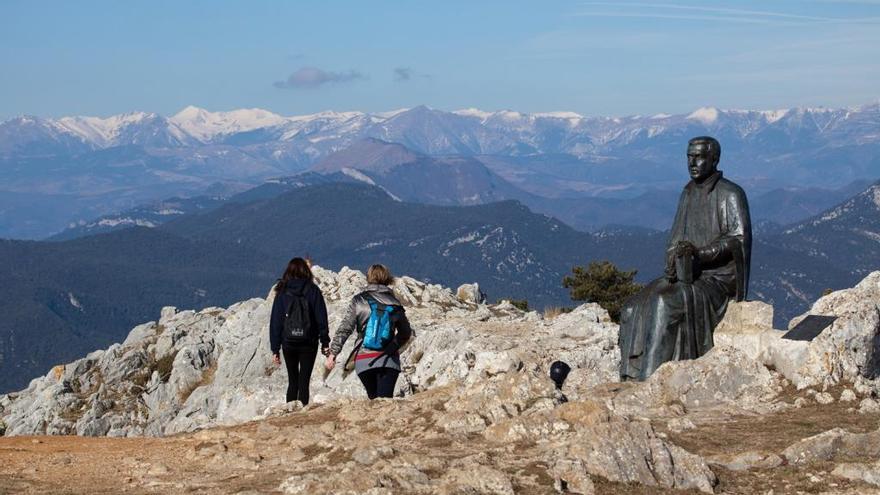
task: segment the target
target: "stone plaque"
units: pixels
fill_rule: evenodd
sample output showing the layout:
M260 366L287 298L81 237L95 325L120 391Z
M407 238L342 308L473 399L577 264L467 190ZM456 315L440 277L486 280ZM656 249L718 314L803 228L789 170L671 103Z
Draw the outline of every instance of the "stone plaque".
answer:
M792 329L785 334L782 338L792 340L811 341L821 333L825 329L831 325L837 318L837 316L808 315Z

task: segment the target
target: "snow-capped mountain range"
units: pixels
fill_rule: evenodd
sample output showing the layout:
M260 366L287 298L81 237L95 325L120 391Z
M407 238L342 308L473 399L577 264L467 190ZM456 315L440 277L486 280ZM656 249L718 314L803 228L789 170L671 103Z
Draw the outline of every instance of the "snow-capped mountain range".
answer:
M880 102L848 109L798 108L771 111L723 110L712 107L700 108L688 114L615 117L585 116L572 112L522 113L508 110L489 112L471 108L447 112L423 106L377 113L327 111L314 114L285 117L262 109L242 109L215 113L190 105L170 118L155 113L133 112L103 118L75 116L56 119L22 116L0 123L0 152L8 154L26 150L29 144L42 140L78 147L80 151L128 145L155 147L186 147L220 144L303 141L314 145L327 141L341 145L354 138L371 137L404 144L418 151L431 154L498 154L565 153L586 157L631 144L641 139L657 139L665 135L678 135L680 130L712 132L741 140L769 138L774 134L822 136L829 140L853 137L857 143L880 142ZM247 134L246 139L230 140L232 136Z
M237 192L272 178L292 176L319 164L328 157L370 139L404 146L401 160L410 155L442 159L442 163L460 163L463 157L477 169L483 166L510 185L538 198L574 200L601 195L622 199L636 197L656 190L675 191L686 181L684 150L689 137L710 134L722 141L722 170L752 193L782 188L840 188L859 180L876 180L880 175L880 102L849 109L799 108L769 111L725 110L708 107L684 114L617 117L586 116L570 112L528 113L466 109L449 112L421 106L378 113L328 111L309 115L283 116L259 108L214 112L190 106L168 118L154 113L137 112L107 117L65 117L56 119L22 116L0 123L0 237L42 238L71 225L176 196L193 197L217 185ZM364 171L360 159L355 152L346 167L352 177ZM414 184L430 181L411 166L406 179ZM429 202L443 204L447 198L432 198ZM601 218L587 223L602 225Z

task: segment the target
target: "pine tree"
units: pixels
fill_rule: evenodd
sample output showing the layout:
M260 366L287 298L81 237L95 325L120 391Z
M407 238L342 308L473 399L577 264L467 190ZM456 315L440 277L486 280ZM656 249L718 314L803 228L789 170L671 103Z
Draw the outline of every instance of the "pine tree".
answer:
M608 311L611 318L614 322L619 322L620 314L623 303L628 297L638 292L643 286L633 281L637 271L622 271L609 261L601 261L599 262L590 262L587 268L580 266L573 267L572 274L563 278L563 287L570 289L571 300L595 302Z

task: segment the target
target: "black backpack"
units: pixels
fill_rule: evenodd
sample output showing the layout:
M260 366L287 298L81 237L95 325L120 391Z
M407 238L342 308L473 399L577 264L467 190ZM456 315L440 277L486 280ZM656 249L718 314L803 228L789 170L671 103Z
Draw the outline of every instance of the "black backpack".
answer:
M286 347L296 346L313 343L316 339L314 333L308 301L305 296L306 285L301 290L297 292L288 289L285 293L291 298L285 313L283 332L282 345Z

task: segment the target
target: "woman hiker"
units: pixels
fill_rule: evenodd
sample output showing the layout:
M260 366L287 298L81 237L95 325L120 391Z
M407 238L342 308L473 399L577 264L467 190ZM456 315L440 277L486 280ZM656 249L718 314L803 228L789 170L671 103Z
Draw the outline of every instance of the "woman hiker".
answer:
M354 369L363 384L369 398L383 397L388 398L392 397L397 379L401 370L400 351L413 334L402 305L394 295L391 288L394 280L388 268L380 264L374 264L367 270L367 288L352 298L346 314L335 334L325 364L328 371L335 366L337 356L351 333L357 330L357 339L354 349L345 362L344 370Z
M286 396L287 403L298 399L305 406L309 401L309 385L318 350L318 343L321 343L322 353L326 355L330 340L329 336L327 310L322 293L314 282L309 263L301 257L291 259L282 277L275 286L275 299L273 304L270 322L270 343L274 363L279 366L281 362L279 351L283 354L289 381Z

